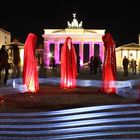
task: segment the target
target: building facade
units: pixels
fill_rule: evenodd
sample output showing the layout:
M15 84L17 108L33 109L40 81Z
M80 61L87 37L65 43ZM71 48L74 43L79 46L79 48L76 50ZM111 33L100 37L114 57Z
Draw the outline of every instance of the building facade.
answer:
M10 43L11 41L11 33L1 28L0 29L0 49L2 45L5 45Z
M75 48L77 56L80 56L80 65L83 66L85 62L86 63L89 62L91 56L97 55L100 56L102 61L103 61L104 55L104 48L102 40L102 36L104 35L105 30L97 29L86 29L82 28L82 21L80 22L78 22L76 18L76 14L74 12L73 16L73 20L70 24L69 20L67 23L67 28L63 29L44 29L44 34L42 35L44 39L44 48L43 57L45 65L48 66L50 65L50 58L53 54L54 59L55 57L56 64L60 64L61 47L62 47L67 36L70 36L72 39L73 44Z
M138 70L140 67L140 45L135 43L131 43L129 44L128 44L121 46L117 48L116 49L117 67L118 69L122 69L123 68L122 63L124 57L126 56L129 60L131 62L132 59L136 60L137 68Z

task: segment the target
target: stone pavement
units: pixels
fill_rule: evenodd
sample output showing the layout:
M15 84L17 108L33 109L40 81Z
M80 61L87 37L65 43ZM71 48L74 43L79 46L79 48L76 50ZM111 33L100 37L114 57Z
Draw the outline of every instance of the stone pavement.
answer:
M103 105L97 106L81 107L69 109L64 109L53 111L41 111L31 112L5 113L0 113L0 139L3 140L32 140L30 139L37 140L95 140L99 139L122 140L133 139L138 140L140 137L140 114L139 107L140 109L140 104L118 104L114 105Z
M123 140L132 139L140 139L140 105L137 101L139 94L138 89L139 83L139 79L131 79L119 80L117 84L119 90L118 94L113 95L103 94L99 92L100 83L101 82L98 76L96 79L90 78L86 75L88 74L83 72L84 78L80 75L77 81L78 87L74 89L61 89L59 86L60 77L51 76L39 78L40 84L40 89L38 93L24 93L25 89L22 83L22 78L13 79L9 79L6 87L0 87L0 139L5 140L31 140L29 139L38 140L78 140L111 139L125 139Z

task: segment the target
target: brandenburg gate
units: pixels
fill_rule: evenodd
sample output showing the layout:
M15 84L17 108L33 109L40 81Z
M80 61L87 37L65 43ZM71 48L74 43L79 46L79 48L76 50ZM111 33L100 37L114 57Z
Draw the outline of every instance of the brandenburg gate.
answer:
M44 39L44 48L43 57L45 65L48 66L50 65L50 57L52 53L55 59L57 65L61 63L60 57L61 53L61 48L67 36L70 36L72 39L73 44L76 50L77 57L80 56L80 65L83 66L85 62L86 63L89 62L91 56L97 55L100 56L102 61L103 61L104 55L104 48L102 40L102 36L104 35L105 30L95 29L86 29L82 28L82 21L79 23L76 18L76 13L74 13L73 16L73 21L70 23L71 22L67 21L67 28L65 29L44 29L44 34L42 35Z

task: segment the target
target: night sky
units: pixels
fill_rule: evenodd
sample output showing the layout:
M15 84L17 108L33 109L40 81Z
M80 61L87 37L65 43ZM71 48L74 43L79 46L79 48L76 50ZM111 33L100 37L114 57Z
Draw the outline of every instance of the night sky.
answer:
M67 26L67 21L72 21L73 17L72 13L77 13L76 17L79 22L83 20L83 28L88 29L107 29L112 33L113 37L116 42L117 46L125 44L135 42L133 43L138 43L138 34L140 34L140 11L138 1L120 1L122 2L116 1L112 1L112 2L100 0L94 1L96 0L87 0L79 1L73 0L69 1L63 0L50 0L45 1L40 0L37 2L32 2L28 3L27 1L19 1L19 3L15 2L7 2L6 6L1 7L0 12L0 27L5 29L11 33L13 38L18 38L20 42L24 43L27 36L30 31L38 35L38 41L43 42L42 34L44 33L44 29L65 29Z

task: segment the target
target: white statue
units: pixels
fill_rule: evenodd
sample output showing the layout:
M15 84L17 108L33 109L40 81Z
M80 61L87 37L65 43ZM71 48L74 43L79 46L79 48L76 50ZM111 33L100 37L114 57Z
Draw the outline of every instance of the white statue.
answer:
M82 28L82 20L79 24L79 28Z
M70 23L68 20L67 23L68 28L82 28L82 20L79 24L76 18L76 13L73 13L73 21Z
M73 13L73 18L76 18L76 13Z
M71 28L71 25L69 21L67 21L67 24L68 28Z
M78 23L77 19L73 19L73 22L72 20L73 27L78 28Z

